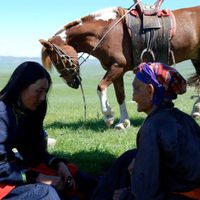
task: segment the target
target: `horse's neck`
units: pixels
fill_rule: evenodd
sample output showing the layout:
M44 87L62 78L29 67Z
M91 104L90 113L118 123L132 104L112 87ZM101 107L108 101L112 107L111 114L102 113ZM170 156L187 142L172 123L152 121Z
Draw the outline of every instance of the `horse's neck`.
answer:
M76 31L70 32L67 34L70 39L68 42L70 43L70 45L72 40L73 42L72 46L76 49L77 52L82 52L90 54L90 53L100 45L102 37L104 36L104 33L106 33L107 27L103 22L93 22L89 23L83 23L81 27L77 27ZM79 42L77 42L78 40ZM78 43L78 45L76 44Z

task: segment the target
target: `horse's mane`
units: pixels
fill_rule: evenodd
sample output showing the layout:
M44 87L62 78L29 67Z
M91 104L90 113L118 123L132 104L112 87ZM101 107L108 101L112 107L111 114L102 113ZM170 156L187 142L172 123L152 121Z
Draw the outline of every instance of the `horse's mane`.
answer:
M52 68L52 62L50 58L48 52L47 54L46 48L43 47L42 49L41 56L42 63L44 67L48 70L51 70Z
M66 30L71 28L77 25L79 25L83 22L86 22L94 19L95 18L101 18L99 17L103 16L107 14L107 15L109 14L111 18L113 17L117 18L118 17L122 17L125 13L125 9L124 9L121 7L111 7L103 9L102 9L90 14L79 19L69 23L64 26L65 31ZM113 16L110 15L113 14Z

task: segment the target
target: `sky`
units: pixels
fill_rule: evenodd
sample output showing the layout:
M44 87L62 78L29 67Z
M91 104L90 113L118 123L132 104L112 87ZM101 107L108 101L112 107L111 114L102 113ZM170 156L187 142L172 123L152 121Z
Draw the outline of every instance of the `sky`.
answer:
M59 0L1 0L0 9L0 56L7 56L40 57L41 49L41 45L38 40L41 39L45 39L46 40L52 36L61 28L68 23L96 11L105 8L122 6L120 7L128 8L133 5L133 1L127 0ZM200 0L164 0L161 8L167 8L172 10L187 7L197 6L200 5ZM142 0L143 3L151 5L157 0Z

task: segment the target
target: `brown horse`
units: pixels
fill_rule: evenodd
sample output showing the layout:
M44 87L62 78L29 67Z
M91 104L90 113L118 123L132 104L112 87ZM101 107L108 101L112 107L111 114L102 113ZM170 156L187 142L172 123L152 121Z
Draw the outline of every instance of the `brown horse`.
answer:
M127 26L127 17L128 9L124 9L119 7L101 10L72 22L66 25L51 38L48 41L40 40L43 46L42 55L43 64L48 68L52 65L52 62L68 85L74 88L78 88L81 81L79 74L80 61L77 53L84 52L97 58L100 62L103 68L107 71L98 85L97 89L100 100L102 113L104 114L105 122L109 125L113 124L114 114L108 102L106 91L108 86L113 83L121 115L120 120L114 127L121 129L131 126L125 103L125 97L123 75L128 71L134 69L133 47L129 30ZM176 32L170 42L170 46L174 56L176 63L190 59L192 62L196 70L197 76L200 76L200 20L199 16L200 12L200 6L187 8L172 11L176 20ZM198 102L196 102L195 108L200 110L200 106ZM200 115L200 112L196 111L194 115ZM168 64L173 64L171 59Z

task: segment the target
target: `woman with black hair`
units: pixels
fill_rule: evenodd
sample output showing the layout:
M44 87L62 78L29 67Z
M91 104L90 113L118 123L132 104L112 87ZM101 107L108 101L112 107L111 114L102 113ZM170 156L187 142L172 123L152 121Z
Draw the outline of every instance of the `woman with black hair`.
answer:
M55 200L60 199L62 194L70 189L79 198L86 194L95 187L96 181L92 178L78 171L75 165L70 164L64 159L55 157L47 152L47 135L43 128L43 122L47 109L47 101L46 97L52 83L50 76L46 70L38 63L34 62L24 62L16 68L5 87L0 92L0 199L9 199L7 200L24 199L42 199ZM18 152L20 157L13 152L14 147ZM84 190L84 194L80 192ZM80 191L79 195L76 194ZM67 199L70 199L68 195Z

